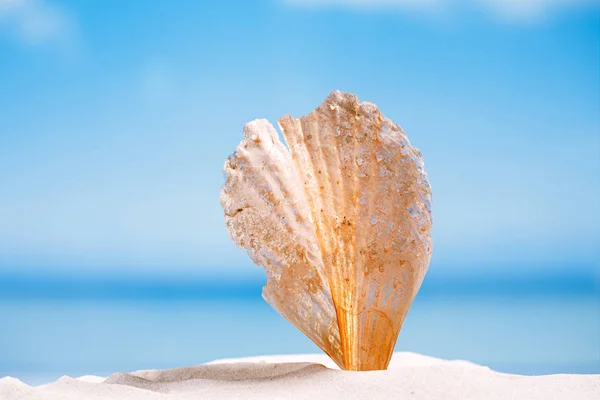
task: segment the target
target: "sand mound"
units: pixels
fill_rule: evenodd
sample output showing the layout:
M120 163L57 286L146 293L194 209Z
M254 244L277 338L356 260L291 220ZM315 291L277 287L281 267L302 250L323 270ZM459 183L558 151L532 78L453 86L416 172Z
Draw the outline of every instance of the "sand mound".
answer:
M276 356L221 360L199 366L178 368L169 370L151 370L114 374L105 380L98 377L84 377L77 379L63 377L51 384L35 387L31 387L13 378L0 378L0 400L16 400L143 399L179 400L204 399L366 399L371 400L400 398L419 399L534 399L596 400L600 398L600 375L568 375L522 376L498 373L488 368L464 361L447 361L411 353L395 353L388 371L357 372L341 371L333 366L331 361L324 355L306 355Z

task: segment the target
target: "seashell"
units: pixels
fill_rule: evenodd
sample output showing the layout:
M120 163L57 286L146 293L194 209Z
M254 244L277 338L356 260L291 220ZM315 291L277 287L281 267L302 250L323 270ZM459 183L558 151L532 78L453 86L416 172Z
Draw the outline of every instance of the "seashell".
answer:
M264 267L267 277L263 298L331 357L340 368L348 370L379 370L387 368L404 319L427 271L432 251L430 232L432 223L430 187L420 151L412 146L399 126L381 114L374 103L359 102L355 95L334 91L308 116L296 119L288 115L278 121L288 147L280 141L277 131L266 119L250 121L244 128L244 139L225 163L226 181L221 191L221 202L230 236L238 247L246 249L253 262Z

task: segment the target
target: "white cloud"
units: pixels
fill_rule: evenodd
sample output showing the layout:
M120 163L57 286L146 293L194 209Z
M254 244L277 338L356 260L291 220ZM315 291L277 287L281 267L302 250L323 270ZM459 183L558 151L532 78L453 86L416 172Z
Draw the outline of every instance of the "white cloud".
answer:
M434 11L451 11L458 8L475 9L484 12L488 12L502 19L515 20L530 20L539 19L555 12L570 8L587 5L600 5L600 0L462 0L342 0L282 0L285 4L309 7L342 7L360 9L391 9L411 11L417 10Z
M70 39L73 32L73 22L67 13L63 10L50 2L43 0L0 0L0 32L5 30L14 35L24 43L33 45L47 43L63 42Z
M316 6L323 5L335 5L350 6L363 7L382 6L405 7L421 7L443 2L445 0L283 0L286 2L292 4L312 5Z
M565 9L572 8L584 5L600 5L600 1L596 0L473 0L478 5L502 18L513 20L535 20Z
M309 7L341 7L361 9L394 8L408 10L416 10L431 9L442 4L447 0L282 0L285 4Z

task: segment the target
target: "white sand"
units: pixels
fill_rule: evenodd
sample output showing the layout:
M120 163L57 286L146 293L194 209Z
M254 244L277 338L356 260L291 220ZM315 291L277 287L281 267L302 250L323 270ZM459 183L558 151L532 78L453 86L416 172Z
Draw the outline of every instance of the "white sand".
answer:
M325 355L272 356L214 361L204 365L166 370L140 371L128 374L118 373L106 378L87 376L76 379L65 376L50 384L34 387L29 386L16 379L8 377L0 379L0 400L35 399L51 400L142 399L180 400L195 399L376 399L490 399L560 399L571 400L600 399L600 375L568 375L522 376L499 373L467 361L448 361L411 353L395 353L388 371L360 372L339 371Z

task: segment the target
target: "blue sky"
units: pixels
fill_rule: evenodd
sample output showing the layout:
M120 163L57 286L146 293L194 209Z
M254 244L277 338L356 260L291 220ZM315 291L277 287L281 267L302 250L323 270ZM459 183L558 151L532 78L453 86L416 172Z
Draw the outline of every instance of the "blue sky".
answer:
M333 88L356 93L361 100L374 101L386 115L401 124L414 144L422 150L434 193L434 264L441 269L599 268L600 258L600 7L598 1L534 0L417 1L413 0L286 0L231 2L112 0L89 2L49 0L0 0L0 271L80 271L98 273L149 271L168 274L261 272L229 240L218 199L223 162L240 141L242 124L255 118L275 119L287 113L300 117L313 110Z

